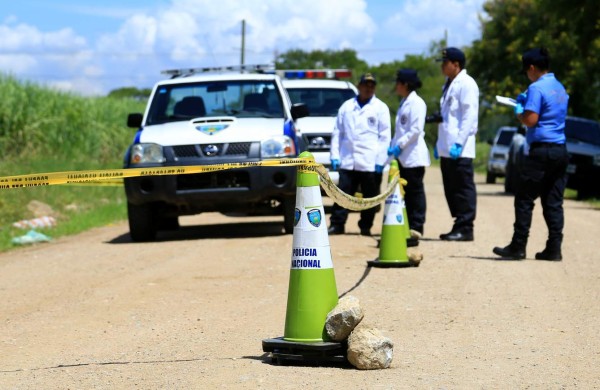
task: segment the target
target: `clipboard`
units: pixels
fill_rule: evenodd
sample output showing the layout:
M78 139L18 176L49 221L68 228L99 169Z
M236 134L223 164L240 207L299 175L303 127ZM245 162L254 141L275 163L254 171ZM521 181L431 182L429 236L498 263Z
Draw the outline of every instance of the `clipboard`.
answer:
M496 95L496 101L501 104L513 107L515 107L517 103L515 99L507 97L500 96Z

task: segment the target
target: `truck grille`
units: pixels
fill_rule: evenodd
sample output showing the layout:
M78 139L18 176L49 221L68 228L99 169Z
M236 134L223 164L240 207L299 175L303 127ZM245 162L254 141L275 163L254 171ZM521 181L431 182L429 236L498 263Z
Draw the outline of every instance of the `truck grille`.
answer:
M239 155L248 156L248 155L250 151L251 143L230 143L227 148L225 154L228 155Z
M172 147L174 159L180 159L204 157L227 156L233 156L248 157L251 147L251 142L242 142L240 143L233 143L190 145L177 145ZM216 150L216 154L208 155L207 154L206 148L210 146Z
M177 146L173 146L173 152L175 157L178 158L190 158L199 157L197 149L195 145L179 145Z
M250 184L249 172L231 170L233 171L223 171L215 173L176 175L177 191L208 189L231 188L249 188Z

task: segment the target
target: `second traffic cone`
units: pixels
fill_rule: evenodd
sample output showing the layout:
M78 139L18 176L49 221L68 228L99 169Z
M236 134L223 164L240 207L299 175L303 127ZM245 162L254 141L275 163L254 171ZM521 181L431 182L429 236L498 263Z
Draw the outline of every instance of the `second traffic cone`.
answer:
M302 342L321 342L326 340L325 322L327 314L337 305L338 297L329 241L320 189L318 173L299 167L297 177L297 188L290 275L284 337L285 341ZM312 157L311 153L305 152L298 157Z
M394 191L385 201L383 224L379 249L379 255L378 259L368 262L369 266L382 267L409 267L417 265L409 260L407 253L407 240L410 236L410 232L408 224L407 214L399 183ZM389 181L390 183L399 171L399 167L396 160L391 161L389 175Z

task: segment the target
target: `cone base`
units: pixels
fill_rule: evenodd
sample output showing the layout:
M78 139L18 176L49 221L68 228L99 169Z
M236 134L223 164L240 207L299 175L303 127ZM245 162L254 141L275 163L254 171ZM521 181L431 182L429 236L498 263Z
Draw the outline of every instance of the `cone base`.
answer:
M348 365L347 356L347 342L341 342L325 341L310 343L287 341L283 337L267 339L262 340L262 344L263 352L271 353L273 364L291 364L293 363L306 364L340 363Z
M419 263L408 261L381 261L378 259L374 259L376 260L367 261L369 267L384 268L401 268L418 267Z

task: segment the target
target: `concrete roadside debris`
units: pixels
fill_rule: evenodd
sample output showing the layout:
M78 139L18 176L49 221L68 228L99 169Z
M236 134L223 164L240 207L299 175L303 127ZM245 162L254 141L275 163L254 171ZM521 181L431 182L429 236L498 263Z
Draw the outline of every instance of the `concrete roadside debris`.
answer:
M23 245L36 243L43 242L47 242L51 241L51 238L45 235L34 230L29 230L25 235L13 238L11 243L18 245Z
M335 341L342 341L346 340L352 331L360 322L364 318L364 313L357 298L353 296L347 296L339 299L337 306L327 315L325 324L327 333L330 338Z
M389 367L393 359L393 342L382 334L379 330L369 325L362 324L354 329L348 339L348 346L347 357L349 362L358 369L366 370L379 369L384 369Z
M347 296L340 299L335 308L327 315L325 327L329 337L336 341L343 341L347 340L347 360L354 366L359 369L383 369L389 367L392 361L393 355L393 342L382 334L379 330L369 325L365 325L362 321L364 317L364 311L361 306L359 300L353 296Z
M51 216L42 216L42 217L25 220L21 220L13 223L12 226L18 228L25 229L30 228L28 229L37 228L45 228L52 227L56 225L56 219Z
M418 266L421 261L423 260L423 253L417 250L409 250L408 253L408 258L410 262Z

